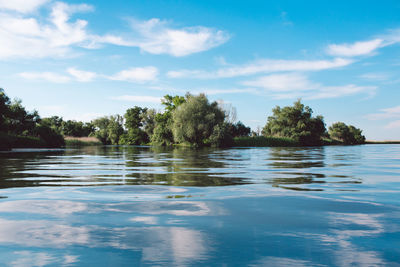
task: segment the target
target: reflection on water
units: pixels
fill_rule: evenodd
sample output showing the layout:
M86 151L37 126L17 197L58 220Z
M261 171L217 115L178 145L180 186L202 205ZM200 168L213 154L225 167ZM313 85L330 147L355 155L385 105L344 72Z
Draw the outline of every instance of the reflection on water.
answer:
M92 147L35 153L0 153L0 266L400 266L400 146L355 146L350 147L298 148L238 148L222 150L200 150L139 147Z
M0 154L0 188L44 186L89 186L112 185L158 185L181 186L223 186L247 184L261 184L265 183L281 188L297 190L344 190L349 189L349 185L362 183L363 178L351 170L362 162L364 154L355 152L344 154L334 154L336 148L329 147L301 148L269 148L214 150L208 149L196 150L181 148L168 149L164 148L134 147L114 147L88 147L81 149L68 149L64 151L59 151L35 153L6 153ZM340 147L345 150L351 149L346 147Z

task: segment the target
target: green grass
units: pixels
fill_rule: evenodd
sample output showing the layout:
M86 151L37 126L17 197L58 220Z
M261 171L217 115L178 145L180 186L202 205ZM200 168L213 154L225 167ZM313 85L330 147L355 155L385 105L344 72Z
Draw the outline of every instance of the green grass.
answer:
M66 139L65 142L66 146L80 147L85 146L94 146L101 145L103 144L99 141L88 141L73 139Z
M293 146L300 146L300 144L294 140L289 138L277 137L271 137L258 136L254 137L238 137L234 138L234 142L233 146L240 147L277 147L282 146L286 147Z

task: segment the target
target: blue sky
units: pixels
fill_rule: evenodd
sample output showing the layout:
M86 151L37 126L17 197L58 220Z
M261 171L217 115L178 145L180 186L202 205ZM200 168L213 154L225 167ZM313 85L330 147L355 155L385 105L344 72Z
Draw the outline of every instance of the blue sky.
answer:
M0 85L11 98L20 98L29 110L37 109L42 117L56 115L69 119L89 121L98 116L124 113L127 108L137 105L161 109L160 99L164 94L206 93L211 100L221 100L237 109L237 118L254 129L263 127L274 106L290 105L299 98L313 109L315 115L323 115L328 126L334 122L341 121L363 129L368 140L400 140L400 1L121 1L100 1L0 0Z

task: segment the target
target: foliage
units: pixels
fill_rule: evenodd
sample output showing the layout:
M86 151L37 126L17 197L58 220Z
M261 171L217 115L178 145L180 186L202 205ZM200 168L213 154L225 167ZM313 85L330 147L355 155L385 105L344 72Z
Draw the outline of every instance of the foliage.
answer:
M146 132L142 130L143 122L143 114L147 114L147 108L143 108L136 106L133 108L128 109L124 115L125 121L125 127L128 131L122 135L120 141L119 139L119 144L132 145L137 145L144 144L149 142L149 138Z
M65 139L65 142L66 146L80 147L85 146L89 146L102 145L102 143L98 141L91 141L76 139Z
M40 122L40 117L37 111L29 112L26 111L25 107L22 106L21 100L15 99L11 103L8 107L8 109L5 121L6 128L9 133L26 135L30 135L34 134L34 130L37 123Z
M156 125L156 121L155 118L157 113L155 109L147 109L146 112L142 112L140 116L141 117L141 121L144 132L146 133L149 138L153 135L154 129Z
M211 146L216 147L228 147L232 146L233 142L233 138L231 132L231 127L232 125L226 122L224 122L214 126L213 131L208 140L208 142Z
M61 133L66 136L83 137L88 136L94 132L94 126L90 123L84 123L80 121L70 120L66 121L63 121L61 127Z
M312 109L309 107L302 104L300 100L298 100L291 106L284 107L282 108L278 106L273 109L273 116L268 117L267 123L262 132L265 137L285 137L293 139L303 145L321 145L321 138L326 132L325 124L322 116L312 117Z
M186 142L194 146L200 146L204 145L206 139L210 137L213 132L215 126L223 123L225 116L224 111L219 108L217 102L210 103L204 94L197 95L199 96L188 95L185 103L181 104L173 113L173 123L172 128L174 140L179 143Z
M362 135L362 130L359 129L351 125L346 125L345 123L341 122L336 122L329 127L329 134L332 139L338 140L346 144L352 145L357 144L361 144L365 143L365 136Z
M155 124L154 125L153 132L151 136L151 143L157 145L161 145L165 146L174 144L174 137L172 129L173 123L173 118L172 114L178 107L186 102L185 98L181 96L173 96L167 95L162 99L162 103L165 107L164 113L159 113L155 114L154 119Z
M61 147L65 145L64 139L63 136L58 133L53 129L47 126L43 125L38 125L35 129L36 136L37 136L46 143L47 147Z
M107 116L101 117L91 122L94 126L96 130L94 134L94 136L98 138L103 144L108 144L117 145L119 144L119 140L121 136L124 132L123 126L122 125L123 119L120 115L117 115L113 116Z
M64 121L63 118L56 116L51 116L53 117L44 118L41 120L41 124L47 126L51 128L57 132L66 136L81 137L86 137L94 133L95 129L92 123L70 120Z
M250 127L247 127L240 121L235 124L231 123L229 123L229 130L232 137L242 137L249 136L251 132L251 131Z
M10 101L9 97L6 95L3 88L0 88L0 131L4 131L6 130L5 123L6 117L8 114L9 109Z

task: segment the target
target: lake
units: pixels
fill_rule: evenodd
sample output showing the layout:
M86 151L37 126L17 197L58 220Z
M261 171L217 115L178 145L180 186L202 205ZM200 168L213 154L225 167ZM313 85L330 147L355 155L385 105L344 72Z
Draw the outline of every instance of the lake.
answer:
M24 150L0 153L0 266L396 266L400 266L400 145L363 145L359 146L336 146L305 148L244 148L191 150L183 148L169 149L146 147L86 147L78 149L52 150Z

